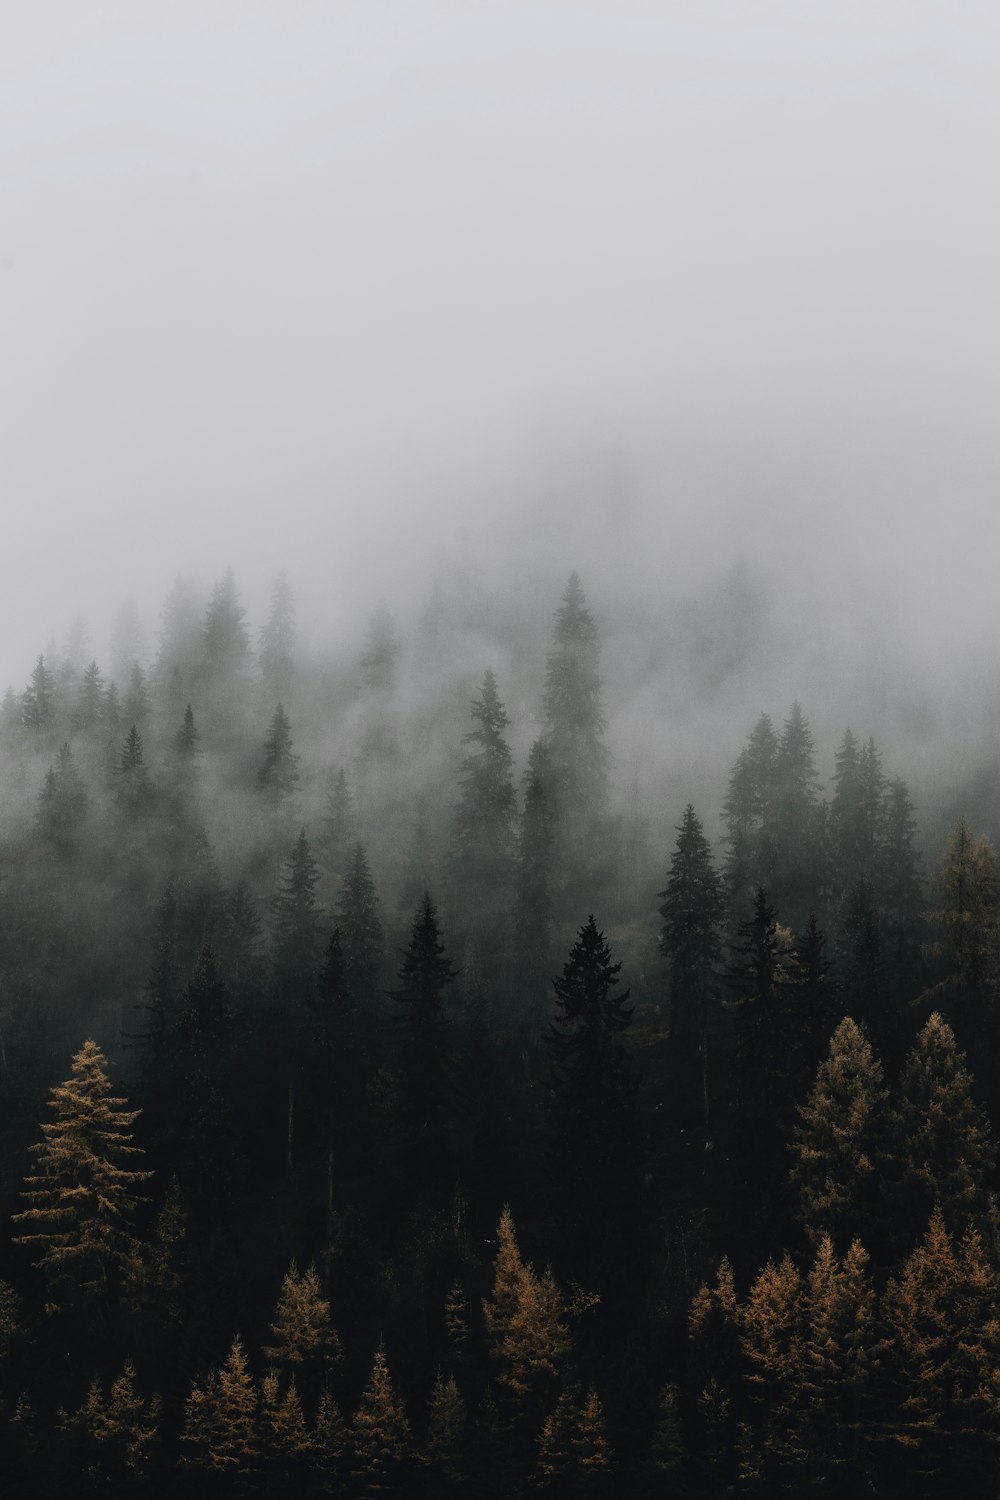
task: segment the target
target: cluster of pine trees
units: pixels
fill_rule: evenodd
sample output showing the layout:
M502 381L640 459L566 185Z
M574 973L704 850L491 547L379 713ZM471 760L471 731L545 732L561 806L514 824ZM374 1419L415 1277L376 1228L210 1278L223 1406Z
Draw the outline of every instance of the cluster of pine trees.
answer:
M324 673L298 653L292 590L279 579L255 657L232 575L201 606L178 584L151 664L120 631L124 693L93 662L39 657L26 689L3 700L0 733L8 800L0 898L0 1189L11 1232L0 1249L0 1458L17 1493L649 1496L665 1493L994 1494L1000 1436L1000 1219L994 1194L1000 980L1000 873L992 847L960 821L933 876L923 876L909 789L885 771L876 742L844 732L824 800L808 721L796 703L779 729L762 715L734 762L716 851L691 805L649 883L636 867L637 832L617 808L594 617L575 574L556 609L536 707L512 724L498 674L487 666L462 707L406 691L402 634L382 608L352 671Z

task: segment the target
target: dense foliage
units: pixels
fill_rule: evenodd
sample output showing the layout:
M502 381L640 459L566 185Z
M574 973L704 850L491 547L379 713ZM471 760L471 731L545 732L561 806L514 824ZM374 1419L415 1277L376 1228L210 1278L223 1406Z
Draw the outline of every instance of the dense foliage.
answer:
M885 771L877 744L844 732L826 800L804 707L751 726L718 809L677 808L676 843L659 847L624 793L609 744L597 622L575 573L554 612L551 642L535 642L532 707L508 710L503 673L482 660L440 690L441 599L410 643L382 605L348 669L299 655L293 590L279 578L255 658L235 579L228 573L204 602L181 582L168 599L154 659L120 627L113 682L98 663L44 654L0 710L4 806L0 908L0 1192L9 1229L0 1246L0 1462L11 1494L436 1496L791 1494L995 1495L1000 1475L1000 1217L995 1196L1000 1038L1000 873L993 848L964 817L925 876L908 785Z

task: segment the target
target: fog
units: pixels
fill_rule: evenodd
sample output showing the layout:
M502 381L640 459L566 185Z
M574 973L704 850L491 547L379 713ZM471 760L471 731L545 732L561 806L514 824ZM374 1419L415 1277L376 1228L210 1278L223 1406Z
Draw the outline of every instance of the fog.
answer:
M102 660L114 612L131 593L153 645L162 598L179 571L211 581L231 564L257 624L279 567L294 581L305 641L359 638L378 598L414 615L443 557L476 566L489 584L546 618L556 598L545 581L578 566L600 617L606 603L640 627L672 601L721 598L741 565L764 597L773 654L751 653L727 690L735 744L762 707L780 715L796 693L820 722L856 697L890 739L907 734L918 780L922 735L960 691L991 689L998 454L993 405L998 363L996 11L986 5L596 4L148 3L140 6L55 0L8 17L0 65L0 150L5 186L0 248L0 360L5 550L0 682L23 686L35 655L83 615ZM628 661L635 726L657 731L685 684L647 694L634 650L610 642L606 670Z

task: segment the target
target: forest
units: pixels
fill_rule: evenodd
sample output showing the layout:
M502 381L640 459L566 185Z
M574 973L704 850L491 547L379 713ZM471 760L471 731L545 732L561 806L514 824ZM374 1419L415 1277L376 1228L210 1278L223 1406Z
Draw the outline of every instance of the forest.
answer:
M1000 874L986 811L941 772L938 805L916 808L909 781L856 718L830 745L815 742L807 693L727 726L695 752L728 768L715 792L710 770L680 792L664 838L614 733L601 613L574 572L532 614L438 583L414 623L379 605L360 643L303 644L292 585L280 575L258 630L229 571L208 592L180 577L165 602L152 648L126 606L105 659L92 656L83 627L38 656L0 706L0 1466L8 1495L482 1497L995 1496L1000 1478L1000 1237L995 1142L1000 1123ZM697 672L738 671L739 617L723 642L688 621Z

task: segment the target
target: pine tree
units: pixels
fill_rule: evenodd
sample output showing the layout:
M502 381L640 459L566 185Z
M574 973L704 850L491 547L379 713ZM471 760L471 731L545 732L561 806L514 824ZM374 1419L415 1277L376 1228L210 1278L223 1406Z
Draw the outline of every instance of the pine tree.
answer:
M397 984L390 997L397 1007L395 1026L395 1052L398 1083L397 1127L404 1158L414 1169L413 1181L443 1180L449 1169L451 1147L447 1137L451 1119L453 1086L449 1070L447 1042L450 1023L447 1015L445 993L456 973L441 940L436 909L427 892L415 917L408 946L404 953Z
M725 882L730 906L738 913L746 908L760 887L770 888L775 874L774 825L779 741L769 716L763 712L755 725L734 766L724 807L727 835Z
M137 725L145 725L149 719L150 709L149 693L144 674L139 662L133 662L129 671L128 686L123 700L122 709L125 719Z
M494 929L508 900L513 868L515 802L511 753L503 734L510 722L500 699L493 671L487 668L479 697L472 703L472 717L476 726L462 741L469 748L460 767L461 797L455 817L450 868L456 904L465 917L465 926L496 940Z
M313 1438L308 1431L294 1373L282 1394L279 1376L271 1370L261 1382L261 1416L262 1444L265 1454L280 1477L302 1484L307 1480L307 1468L313 1456Z
M579 935L560 976L553 980L557 1011L545 1039L550 1065L550 1102L553 1149L553 1190L568 1244L585 1268L590 1254L594 1266L624 1250L624 1243L634 1232L641 1155L635 1108L636 1079L629 1055L620 1040L631 1024L633 1010L627 1006L628 993L616 994L622 964L613 962L610 947L591 914Z
M144 757L143 741L137 727L133 722L123 745L116 773L116 800L119 811L129 819L140 816L149 808L152 798L152 789Z
M181 1464L231 1476L236 1482L249 1480L258 1469L260 1453L258 1429L259 1393L247 1363L241 1339L236 1335L224 1365L193 1386L186 1402L184 1424L181 1434Z
M868 1272L868 1255L857 1240L853 1240L841 1262L837 1260L830 1236L821 1237L804 1289L804 1333L801 1351L798 1436L813 1486L825 1486L847 1472L855 1489L862 1489L867 1471L864 1447L871 1425L875 1386L883 1346L876 1318L875 1295Z
M347 863L335 916L342 944L345 978L359 1005L373 1012L380 987L383 958L383 930L379 912L379 901L371 874L364 846L359 843L354 846Z
M916 847L916 821L912 802L906 782L897 778L888 784L885 810L882 862L881 919L883 948L890 997L897 1011L915 996L921 971L921 945L923 934L923 883L919 872L920 855Z
M459 1484L463 1477L463 1454L466 1419L465 1405L454 1377L450 1375L446 1379L439 1368L430 1397L427 1436L423 1456L425 1463L452 1484Z
M554 1410L544 1422L539 1439L536 1482L553 1493L570 1497L596 1494L601 1482L610 1473L611 1463L602 1407L596 1391L592 1386L584 1398L571 1388L562 1392Z
M279 702L269 725L268 734L263 746L264 758L257 777L259 787L275 806L279 805L294 793L299 780L298 757L293 751L290 727L283 705Z
M354 1455L353 1477L358 1497L391 1494L401 1480L404 1465L411 1452L411 1430L404 1406L393 1385L384 1351L380 1347L375 1354L370 1379L352 1420L352 1435Z
M806 1456L802 1449L799 1423L805 1327L802 1278L787 1252L779 1263L770 1260L753 1283L740 1316L740 1333L750 1407L750 1419L741 1426L739 1447L741 1477L745 1483L776 1487L800 1482Z
M291 692L294 674L294 650L296 638L294 596L283 571L276 580L272 590L269 616L260 633L260 647L258 655L258 670L265 699L272 701L287 701Z
M105 691L100 668L95 660L91 660L84 670L71 719L73 729L85 732L92 730L101 722Z
M200 752L198 746L200 736L196 728L191 704L189 702L185 708L181 726L174 738L174 752L177 762L188 766Z
M328 1374L340 1363L343 1355L340 1339L332 1324L329 1300L323 1296L315 1265L310 1264L301 1275L294 1260L283 1280L271 1328L272 1342L263 1347L263 1354L280 1369L304 1375L309 1384Z
M795 701L783 726L774 759L774 791L771 818L774 867L773 892L777 903L797 932L809 914L815 911L821 896L821 869L819 855L819 830L818 779L815 772L813 736L799 704Z
M322 856L327 867L339 880L343 875L347 862L349 849L356 844L355 821L353 801L344 769L340 767L335 774L330 770L321 841Z
M536 1026L546 987L552 941L554 863L557 812L555 797L555 778L548 746L540 738L532 745L524 781L524 801L519 835L512 920L517 980L526 998L523 1003L527 1024ZM536 989L539 997L533 1005L530 997Z
M944 969L945 976L920 999L947 1008L960 1031L971 1040L978 1040L983 1032L998 988L998 952L1000 948L1000 869L995 852L987 839L974 837L964 816L946 845L935 882L935 908L926 914L927 923L940 934L932 952Z
M28 729L36 732L48 727L55 717L55 686L52 674L46 663L44 655L39 654L29 684L22 697L22 722Z
M141 1111L128 1109L126 1099L112 1095L106 1057L90 1039L73 1058L70 1078L51 1091L56 1120L42 1125L43 1140L31 1149L37 1161L36 1170L28 1175L22 1196L29 1206L12 1217L22 1228L14 1240L39 1252L34 1264L45 1276L49 1313L97 1302L124 1267L135 1245L130 1222L138 1201L134 1190L151 1176L136 1165L143 1152L133 1144L131 1128Z
M180 1326L183 1314L183 1281L185 1250L187 1239L187 1217L183 1208L179 1181L174 1176L169 1183L165 1200L157 1217L154 1235L148 1245L134 1250L126 1271L124 1300L131 1311L144 1315L161 1329Z
M800 1123L794 1131L792 1181L799 1194L799 1214L808 1236L816 1245L828 1234L836 1246L847 1246L861 1232L870 1231L879 1198L885 1187L882 1169L885 1148L887 1095L881 1067L868 1042L854 1021L846 1017L838 1026L830 1042L828 1057L820 1064L812 1093L799 1111Z
M973 1100L971 1075L948 1024L935 1012L925 1024L906 1060L899 1082L898 1102L891 1115L891 1134L901 1176L901 1199L895 1218L916 1233L937 1204L950 1224L960 1233L987 1210L986 1194L995 1163L995 1150L984 1110Z
M717 971L720 955L719 925L723 914L721 884L713 866L709 845L692 805L688 804L680 824L667 885L660 894L662 925L659 944L668 969L671 1010L671 1044L675 1066L675 1087L686 1094L681 1117L691 1118L701 1114L704 1130L708 1131L710 1110L709 1062L710 1034L718 1021L719 991Z
M319 924L320 914L315 895L319 873L303 828L285 864L280 884L271 904L273 923L273 961L275 985L284 996L297 995L303 1002L314 982L319 942Z
M384 605L379 605L371 619L367 641L361 657L361 674L363 686L371 692L386 694L395 687L398 667L399 645L398 631L394 621Z
M58 753L56 762L48 774L39 801L37 828L42 837L62 854L71 854L76 851L87 815L89 801L83 781L77 769L69 743L64 743Z

